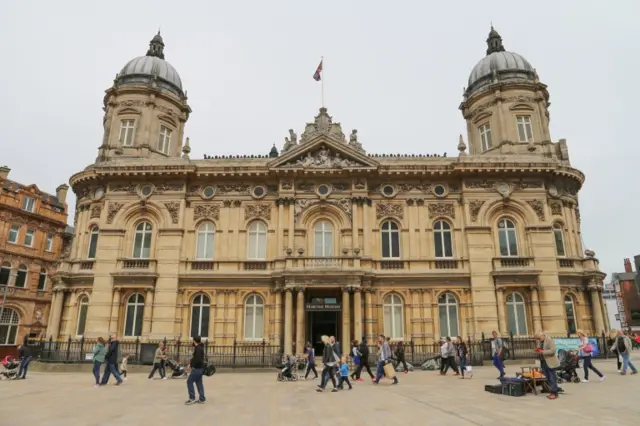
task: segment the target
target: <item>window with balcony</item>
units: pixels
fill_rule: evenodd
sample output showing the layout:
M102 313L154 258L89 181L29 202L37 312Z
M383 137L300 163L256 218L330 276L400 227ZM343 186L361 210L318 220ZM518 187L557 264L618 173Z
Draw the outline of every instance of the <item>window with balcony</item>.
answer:
M34 212L35 208L35 200L33 197L27 196L23 196L22 201L22 209L29 212Z
M440 337L449 337L456 338L459 334L458 323L458 302L455 296L451 292L447 292L440 295L438 299L438 305L440 329Z
M514 222L509 219L504 218L498 221L498 233L500 256L507 257L518 257L517 234Z
M43 291L46 289L47 277L47 273L46 269L42 268L39 274L39 277L37 290L39 291Z
M482 153L492 148L492 137L490 124L488 123L479 126L478 130L480 135Z
M517 116L516 118L518 134L519 142L529 142L533 141L531 118L530 116Z
M21 227L20 225L12 225L10 228L8 236L8 242L10 243L14 243L14 244L18 242L19 234Z
M45 250L48 252L52 252L53 250L53 235L49 234L48 234L46 238Z
M121 120L121 124L119 138L120 143L124 146L133 146L135 127L135 120L129 119Z
M132 258L139 259L148 259L150 255L151 242L152 236L152 227L151 223L145 221L138 224L135 229L133 250L132 254Z
M144 309L144 297L140 294L135 293L131 295L127 300L125 318L124 337L137 337L141 336L142 332Z
M577 330L577 325L575 311L575 306L574 301L572 296L566 295L564 299L565 312L567 328L568 333L575 334Z
M0 285L8 285L10 279L12 267L10 263L6 261L5 260L0 268Z
M508 295L506 300L507 310L507 320L509 332L515 335L526 335L528 332L526 311L526 307L524 298L519 292L513 292Z
M400 259L400 236L398 224L393 221L387 220L382 224L381 233L382 257L384 259Z
M159 135L158 146L158 151L159 151L165 154L169 154L172 132L170 129L164 126L161 126Z
M245 304L245 314L244 335L246 340L262 340L264 337L264 303L262 297L254 294L247 298Z
M215 227L213 223L207 221L202 223L198 226L196 240L196 260L212 260L214 256L214 245Z
M560 223L556 222L553 226L553 231L557 256L561 257L565 256L564 236L562 226Z
M203 294L198 294L193 300L191 311L191 337L201 336L203 338L208 338L209 332L210 306L210 301L209 297Z
M393 339L404 339L403 328L403 302L400 296L395 293L390 293L385 296L383 303L384 335Z
M26 233L25 234L24 245L28 247L32 247L34 242L35 229L27 229Z
M20 264L16 275L15 287L20 288L25 288L28 274L28 270L26 265L22 264Z
M319 257L329 257L333 256L333 227L331 223L327 220L323 220L316 223L315 227L314 236L315 240L314 251L314 256Z
M89 259L95 259L96 257L97 248L99 235L99 227L93 226L90 230L89 237L89 241L87 257Z
M78 318L77 323L76 334L79 338L84 335L86 326L89 301L89 297L85 295L80 298L78 309Z
M254 221L249 226L248 232L247 249L248 250L247 257L248 260L265 260L267 253L267 227L265 223L261 221Z
M453 257L452 248L452 237L451 226L447 221L439 220L434 223L434 238L435 258L449 258Z

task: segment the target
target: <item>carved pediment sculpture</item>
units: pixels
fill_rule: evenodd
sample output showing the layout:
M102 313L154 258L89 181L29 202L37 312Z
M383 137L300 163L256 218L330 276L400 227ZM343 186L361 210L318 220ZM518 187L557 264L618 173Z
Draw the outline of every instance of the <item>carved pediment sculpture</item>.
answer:
M297 146L297 136L293 129L289 129L289 137L285 137L285 143L282 150L282 154L292 149Z
M358 161L354 161L341 156L340 152L335 152L323 146L322 146L317 150L313 151L309 151L301 157L290 161L285 164L284 167L318 168L329 168L340 169L347 168L368 167Z
M323 135L329 136L331 138L342 143L346 143L346 138L339 123L333 123L332 117L328 115L327 110L325 107L320 108L319 114L314 118L314 123L308 123L305 128L305 130L301 136L300 143L303 144L313 139L318 136Z

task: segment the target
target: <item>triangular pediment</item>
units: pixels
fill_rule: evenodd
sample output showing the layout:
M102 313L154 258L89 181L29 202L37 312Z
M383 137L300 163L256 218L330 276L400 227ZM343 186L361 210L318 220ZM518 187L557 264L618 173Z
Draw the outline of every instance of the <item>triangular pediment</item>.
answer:
M23 191L28 192L34 194L40 194L41 191L39 189L36 184L30 184L28 185L23 187Z
M338 142L324 135L320 135L312 140L297 146L271 162L268 167L273 168L308 169L352 169L375 168L379 167L377 162L359 151L354 149L343 143Z

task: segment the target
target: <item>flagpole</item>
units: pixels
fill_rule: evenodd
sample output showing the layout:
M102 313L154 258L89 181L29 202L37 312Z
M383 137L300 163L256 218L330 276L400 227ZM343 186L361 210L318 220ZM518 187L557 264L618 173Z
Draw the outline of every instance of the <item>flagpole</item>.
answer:
M325 107L324 98L324 84L325 76L324 69L324 65L323 60L324 62L324 58L322 55L321 60L322 67L321 84L321 105L323 109Z

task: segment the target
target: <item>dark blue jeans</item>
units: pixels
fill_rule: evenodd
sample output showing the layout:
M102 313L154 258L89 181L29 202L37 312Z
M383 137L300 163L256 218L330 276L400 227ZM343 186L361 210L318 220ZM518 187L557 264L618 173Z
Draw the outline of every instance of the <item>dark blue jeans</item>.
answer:
M494 354L493 357L493 365L499 370L500 376L501 377L503 377L505 375L503 362L498 354Z
M541 367L542 372L547 379L548 382L551 388L551 394L553 394L557 395L558 393L557 379L556 370L552 368L549 368L549 367L545 362Z
M32 361L32 357L30 356L23 359L22 360L19 367L18 376L20 378L26 378L29 363Z
M205 396L203 382L204 368L192 368L187 380L187 385L188 395L190 400L195 400L194 382L196 386L199 396L199 401L205 401Z
M459 359L459 368L461 376L464 377L464 375L467 363L466 356L460 356Z
M118 383L122 383L123 381L117 369L116 365L111 363L107 363L104 372L101 383L102 385L106 385L107 384L111 374L113 374L117 382Z
M378 382L383 376L384 378L384 368L385 362L383 361L378 361L377 366L376 376L375 381Z
M95 378L95 382L97 386L98 384L99 386L100 382L101 362L94 362L93 365L93 374Z

